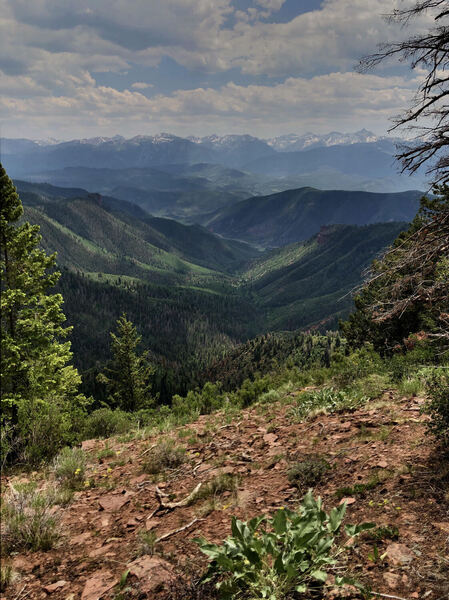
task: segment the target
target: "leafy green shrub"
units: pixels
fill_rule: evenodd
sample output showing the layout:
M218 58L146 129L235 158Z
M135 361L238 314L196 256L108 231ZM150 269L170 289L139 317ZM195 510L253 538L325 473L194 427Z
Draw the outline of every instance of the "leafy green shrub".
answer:
M351 389L352 395L361 397L364 396L368 400L374 399L380 397L384 391L391 387L392 383L389 374L373 373L367 376L353 382Z
M279 508L273 518L257 517L245 522L232 518L232 536L227 538L222 545L211 544L202 538L196 540L202 552L210 558L209 567L203 578L204 583L218 579L216 586L224 598L244 597L249 598L267 598L274 600L293 598L295 593L306 594L322 588L332 568L336 565L338 556L348 549L342 543L340 536L346 508L345 504L333 509L329 514L325 514L320 497L315 501L310 490L303 500L297 512ZM372 529L373 524L366 524L345 527L346 535L353 537L368 529ZM346 582L343 577L337 576L335 580L337 585Z
M393 380L397 382L410 378L414 379L417 375L417 371L425 371L427 368L420 368L424 365L429 365L430 369L436 362L435 348L425 340L417 340L415 346L404 353L398 353L389 358L388 363L388 368L392 375Z
M175 414L180 415L188 414L194 416L198 416L201 414L209 414L221 407L223 399L220 393L220 385L207 382L201 390L190 390L185 398L181 397L178 395L173 396L172 403L172 408Z
M126 433L133 425L133 419L131 415L121 410L112 410L108 408L101 408L92 412L86 419L83 432L84 439L101 438L106 438L118 434Z
M350 410L355 410L367 401L367 397L358 395L358 394L341 390L336 390L332 388L321 388L323 389L303 393L298 397L296 406L290 409L290 415L296 419L303 420L310 416L322 413L329 413Z
M398 387L400 393L406 396L416 396L420 394L424 390L424 386L422 380L415 376L405 376L401 381Z
M62 409L58 398L54 397L46 400L34 399L23 400L19 406L18 415L19 424L15 431L16 435L14 453L19 455L25 462L34 465L53 458L60 448L78 441L81 425L85 418L84 407L88 401L77 400L70 409L66 406Z
M235 403L244 408L249 406L258 400L262 395L268 391L270 387L273 387L273 383L270 376L261 377L259 376L252 381L248 379L245 380L242 385L233 395Z
M102 459L112 458L116 456L116 452L106 443L105 447L98 452L96 456L97 456L98 460L104 460Z
M13 490L4 498L2 509L2 541L4 550L8 553L15 551L28 550L50 550L60 538L60 527L58 514L53 509L54 504L51 495L29 489L20 491Z
M380 526L374 529L368 533L368 538L377 541L387 540L391 540L396 541L399 537L399 531L396 526L392 526L386 525L388 526Z
M426 406L426 410L430 415L431 419L428 426L431 430L441 442L444 447L449 448L449 369L438 368L434 370L427 382L427 391L430 399Z
M291 484L297 486L300 490L312 487L319 483L325 474L331 467L329 463L322 457L317 455L318 456L311 456L302 461L292 463L289 467L287 474L288 479Z
M74 448L64 447L54 460L53 469L56 479L60 482L63 487L73 490L77 490L81 488L85 479L86 465L86 456L84 451L80 448Z
M263 404L268 403L272 403L278 401L281 395L279 390L272 389L262 394L259 398L259 402Z
M365 344L363 347L356 350L347 356L335 353L331 365L331 370L334 376L334 380L338 387L344 387L359 379L362 379L373 373L383 373L386 367L379 354L377 354L371 344Z
M177 447L172 439L162 441L156 445L147 456L142 466L143 472L150 474L157 474L162 472L167 469L173 469L178 467L185 462L186 458L185 452L185 448Z

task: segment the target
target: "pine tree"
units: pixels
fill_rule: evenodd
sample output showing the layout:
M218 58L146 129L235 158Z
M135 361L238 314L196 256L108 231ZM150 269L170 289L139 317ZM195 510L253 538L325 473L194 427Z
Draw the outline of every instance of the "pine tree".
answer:
M55 285L60 275L55 269L56 255L48 256L38 247L41 239L38 226L18 222L23 215L23 208L16 190L2 165L0 166L1 316L1 399L3 434L2 439L3 459L8 452L29 460L36 460L52 454L63 444L73 440L77 420L81 417L86 400L83 396L76 394L80 379L76 369L66 363L71 359L70 342L59 341L68 335L71 328L63 328L65 317L62 310L63 297L59 294L49 294L48 290Z
M113 357L110 366L106 370L107 374L100 374L97 379L106 385L110 394L109 402L113 406L129 412L148 407L154 403L154 399L151 395L151 378L155 370L149 361L147 351L139 356L136 351L141 339L133 323L127 319L124 313L117 321L117 333L111 333L111 349Z

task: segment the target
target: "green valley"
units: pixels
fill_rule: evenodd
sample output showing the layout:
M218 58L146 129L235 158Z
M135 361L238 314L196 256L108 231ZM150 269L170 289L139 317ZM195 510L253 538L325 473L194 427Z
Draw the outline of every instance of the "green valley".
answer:
M260 334L310 329L327 330L335 327L339 318L346 316L352 307L351 290L360 283L363 271L374 257L393 241L405 225L395 222L359 226L353 225L325 226L307 241L294 243L265 253L248 243L220 237L199 225L186 225L170 219L154 217L130 202L87 192L81 188L60 188L46 184L32 184L20 181L16 183L24 201L25 219L40 226L43 248L50 253L57 252L57 264L63 273L58 288L63 295L68 323L74 327L71 337L75 363L84 373L84 388L98 397L104 394L95 381L96 373L109 358L109 334L120 315L125 312L141 333L143 346L149 349L158 367L156 386L162 400L168 401L173 393L182 393L204 379L202 372L237 346ZM403 214L411 199L400 198L399 207L393 202L389 209L385 198L383 213L377 208L378 217L396 212ZM322 209L321 194L314 190L318 207L309 209L316 215ZM297 190L293 196L310 198L310 190Z

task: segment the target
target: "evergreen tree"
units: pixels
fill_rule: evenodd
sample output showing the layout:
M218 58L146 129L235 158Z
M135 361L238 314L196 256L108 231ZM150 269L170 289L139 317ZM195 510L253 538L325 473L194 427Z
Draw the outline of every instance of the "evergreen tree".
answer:
M387 354L395 350L406 349L408 336L415 334L433 341L436 346L447 347L449 343L449 187L435 188L436 195L432 198L422 198L420 210L406 232L401 233L392 246L381 259L373 262L369 276L355 299L356 310L342 326L343 332L352 345L361 345L366 341L372 342L377 350Z
M97 379L106 385L110 394L109 400L111 405L126 411L133 411L151 406L155 401L151 394L151 378L155 370L149 361L147 351L139 356L136 351L141 339L133 323L127 319L124 313L117 321L117 333L111 333L111 349L113 356L110 367L106 370L108 374L100 374Z
M63 327L65 319L62 309L63 300L61 294L49 294L48 290L56 284L60 274L54 270L56 255L47 256L38 246L40 242L39 227L19 222L23 214L22 204L13 184L0 164L1 318L1 369L2 446L3 460L8 452L29 460L36 460L52 454L63 444L68 443L75 438L77 421L81 417L86 400L76 392L81 379L75 369L66 363L71 359L70 342L60 342L71 330Z

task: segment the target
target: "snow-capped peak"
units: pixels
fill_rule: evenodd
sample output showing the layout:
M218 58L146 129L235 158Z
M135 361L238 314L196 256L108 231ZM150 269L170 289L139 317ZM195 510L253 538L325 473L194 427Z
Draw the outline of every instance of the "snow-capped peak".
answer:
M315 134L310 132L303 134L288 134L265 140L271 147L279 152L294 151L298 151L320 146L348 145L358 143L370 143L379 141L382 138L365 129L352 133L343 133L334 131L326 134Z

